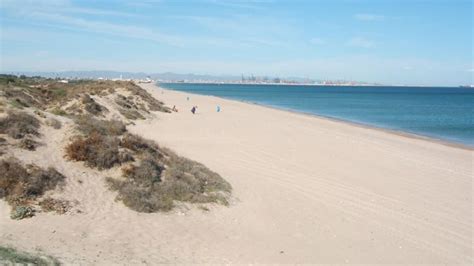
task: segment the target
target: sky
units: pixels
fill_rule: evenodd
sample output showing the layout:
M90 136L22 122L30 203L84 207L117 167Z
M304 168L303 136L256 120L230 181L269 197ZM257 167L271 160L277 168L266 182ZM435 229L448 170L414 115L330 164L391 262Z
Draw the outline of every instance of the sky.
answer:
M96 0L0 0L0 51L0 72L30 71L106 70L154 73L169 72L220 75L259 75L330 80L341 79L399 85L430 85L443 86L473 84L474 71L473 60L473 0L467 0L359 0L187 0Z

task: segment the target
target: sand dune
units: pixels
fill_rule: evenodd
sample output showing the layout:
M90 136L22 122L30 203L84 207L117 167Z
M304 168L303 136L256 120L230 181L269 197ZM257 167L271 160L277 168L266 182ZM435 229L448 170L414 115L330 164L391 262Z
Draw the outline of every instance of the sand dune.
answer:
M156 113L156 118L139 122L128 129L174 150L179 154L203 163L232 183L234 199L229 207L215 206L208 212L193 208L187 211L147 214L135 212L114 201L114 193L107 190L98 172L64 160L62 151L49 147L41 147L48 156L25 158L40 165L54 164L70 179L66 193L82 200L83 213L61 216L46 214L20 221L9 220L7 204L0 202L0 241L27 250L40 249L66 263L88 264L227 263L384 263L471 264L473 260L472 200L473 184L473 151L349 124L212 97L158 89L153 85L146 83L143 87L170 106L177 105L178 113ZM60 146L63 141L61 131L42 133ZM195 116L189 111L194 104L199 107ZM218 103L223 110L219 113L214 110Z

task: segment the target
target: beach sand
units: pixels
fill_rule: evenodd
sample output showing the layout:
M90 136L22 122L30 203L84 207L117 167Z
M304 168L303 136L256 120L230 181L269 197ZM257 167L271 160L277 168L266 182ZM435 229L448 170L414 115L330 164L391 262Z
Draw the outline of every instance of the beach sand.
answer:
M6 203L0 204L0 234L3 242L28 250L39 249L67 263L91 264L192 263L274 263L422 264L473 264L472 196L473 192L473 151L341 122L212 97L160 89L150 83L140 85L169 106L177 105L178 113L156 113L156 119L140 121L128 130L154 140L184 156L204 164L224 177L233 187L233 199L229 207L212 206L208 212L195 208L185 211L149 214L137 213L114 201L114 193L107 190L103 181L90 170L69 174L67 164L61 170L74 178L81 178L83 183L68 186L68 193L79 193L85 202L83 214L58 216L47 214L21 221L9 220ZM193 105L199 106L194 116L190 110ZM41 165L41 158L31 158L37 162ZM52 151L51 160L58 156ZM222 112L215 112L218 104Z

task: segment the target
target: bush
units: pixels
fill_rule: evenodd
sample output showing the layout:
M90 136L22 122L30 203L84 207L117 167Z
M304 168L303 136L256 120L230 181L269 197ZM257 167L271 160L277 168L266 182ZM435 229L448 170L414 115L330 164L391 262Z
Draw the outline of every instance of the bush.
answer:
M107 121L109 120L99 120L90 116L79 116L76 120L78 130L87 135L95 133L106 136L116 136L121 135L126 132L126 127L121 121L113 120Z
M35 210L33 207L29 206L17 206L15 207L14 207L11 213L10 218L15 220L19 220L27 218L30 218L34 216L36 211Z
M40 143L27 137L27 138L22 139L19 144L19 147L26 150L35 151L36 149L40 144Z
M35 200L43 195L47 191L52 190L61 185L64 184L64 176L53 168L49 168L45 170L34 165L27 165L27 169L14 158L0 160L0 171L2 174L0 177L0 198L5 198L8 203L13 207L13 212L19 213L14 216L23 216L31 212L26 209L17 209L16 207L21 206L28 207L30 202Z
M69 159L77 161L83 161L90 167L101 169L108 169L123 162L133 160L133 157L131 158L124 153L119 151L119 141L117 137L104 136L94 131L88 138L78 137L66 147L66 155Z
M145 139L137 135L126 133L122 139L120 144L122 148L126 148L138 154L150 154L154 156L155 157L159 157L159 158L163 157L163 155L160 151L159 147L155 142L148 140Z
M0 133L7 134L13 138L20 139L24 137L29 134L37 136L39 135L38 130L40 126L39 120L33 116L23 112L10 111L6 117L0 119Z
M220 175L212 171L202 164L188 159L186 158L173 155L170 160L169 166L165 174L165 179L176 180L186 180L186 176L189 177L193 176L191 183L197 183L202 190L200 191L205 193L219 191L230 192L231 188L230 184L223 179Z
M145 186L151 186L158 182L161 182L161 175L165 167L158 161L154 159L150 156L143 159L137 167L133 165L127 168L124 168L123 171L124 176L131 179L135 182Z
M135 135L127 134L123 138L121 143L122 147L129 149L141 155L142 159L138 165L133 165L127 166L122 169L124 180L119 180L110 178L107 180L111 189L118 191L117 199L121 200L127 207L140 212L145 212L168 211L172 209L175 201L194 203L216 203L227 205L228 203L227 199L231 191L231 186L221 177L217 173L213 172L203 165L179 156L166 149L160 149L156 144L151 141L145 140Z
M82 98L82 102L84 105L84 109L88 112L94 115L100 115L104 112L109 111L105 107L95 102L96 101L87 94L84 94Z

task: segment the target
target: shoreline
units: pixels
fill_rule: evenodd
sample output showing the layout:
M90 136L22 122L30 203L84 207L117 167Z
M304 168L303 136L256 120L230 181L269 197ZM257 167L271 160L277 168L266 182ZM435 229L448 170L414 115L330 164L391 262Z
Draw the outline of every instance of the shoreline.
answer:
M385 128L358 122L337 118L316 114L298 111L290 109L280 108L272 106L249 101L239 100L216 96L212 95L193 93L184 91L176 90L160 87L159 84L152 84L158 89L166 91L170 91L188 94L208 97L212 97L220 99L258 106L274 110L292 113L292 114L308 116L332 122L340 123L365 129L380 131L386 133L413 139L422 140L450 147L457 148L470 151L474 151L474 146L452 141L440 139L433 137L404 131ZM258 83L253 85L259 85Z

